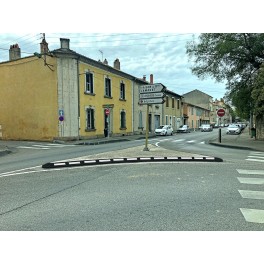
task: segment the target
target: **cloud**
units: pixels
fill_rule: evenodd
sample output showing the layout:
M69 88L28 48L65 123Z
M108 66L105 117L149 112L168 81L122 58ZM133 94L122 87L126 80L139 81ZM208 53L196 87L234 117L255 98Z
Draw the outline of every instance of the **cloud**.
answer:
M186 54L186 42L197 38L199 34L185 33L126 33L122 32L118 33L67 33L47 33L45 34L50 50L56 49L60 47L60 38L70 38L70 48L75 51L94 60L101 60L106 58L110 66L113 66L114 59L119 58L121 65L121 70L136 77L141 78L146 75L148 80L150 74L154 74L154 82L158 82L162 83L171 90L179 94L184 93L193 89L198 89L214 97L219 98L224 96L226 87L222 84L217 84L210 80L201 81L192 75L190 68L191 65ZM0 48L2 48L2 43L5 43L6 50L0 50L0 61L8 60L8 50L10 44L18 43L21 48L22 56L26 56L40 50L39 45L42 34L27 34L23 35L15 34L0 34Z

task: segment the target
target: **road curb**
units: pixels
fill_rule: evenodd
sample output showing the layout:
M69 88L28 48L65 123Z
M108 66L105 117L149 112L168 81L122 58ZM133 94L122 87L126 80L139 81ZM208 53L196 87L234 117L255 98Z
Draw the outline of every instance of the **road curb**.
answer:
M253 150L257 151L257 149L249 147L240 146L230 145L219 143L209 142L210 145L213 145L219 147L231 148L236 149L249 150Z
M73 161L57 162L53 162L47 163L42 165L42 168L48 169L52 169L66 167L88 166L95 165L111 164L126 163L152 162L223 162L223 159L215 157L136 157L134 158L113 158L107 159L85 160Z

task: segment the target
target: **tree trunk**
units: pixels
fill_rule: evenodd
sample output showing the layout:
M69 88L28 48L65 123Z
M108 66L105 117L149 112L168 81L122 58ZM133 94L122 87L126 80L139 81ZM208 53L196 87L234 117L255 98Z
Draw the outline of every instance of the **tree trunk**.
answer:
M259 140L264 140L264 116L257 116L256 119L256 138Z

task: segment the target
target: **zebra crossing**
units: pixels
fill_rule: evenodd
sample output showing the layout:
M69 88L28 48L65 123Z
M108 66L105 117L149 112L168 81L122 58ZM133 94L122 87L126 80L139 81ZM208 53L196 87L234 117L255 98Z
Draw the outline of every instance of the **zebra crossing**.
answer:
M244 177L237 177L238 181L242 184L246 184L249 185L258 186L262 189L263 189L264 183L264 170L249 170L237 169L238 173ZM242 214L247 222L264 224L264 209L263 211L264 206L261 208L239 208ZM244 189L240 189L242 190L238 190L239 193L243 199L262 200L264 200L264 191Z
M77 145L60 144L51 143L39 144L32 143L29 145L18 146L15 148L19 149L23 149L40 150L48 150L53 148L57 148L72 147L76 146Z
M264 162L264 152L261 152L251 151L246 160L248 161L263 162Z
M154 141L154 142L158 141L159 142L170 141L172 143L180 143L195 144L205 144L205 141L193 140L189 140L185 138L174 139L168 138L164 138L166 139L153 139L149 141Z

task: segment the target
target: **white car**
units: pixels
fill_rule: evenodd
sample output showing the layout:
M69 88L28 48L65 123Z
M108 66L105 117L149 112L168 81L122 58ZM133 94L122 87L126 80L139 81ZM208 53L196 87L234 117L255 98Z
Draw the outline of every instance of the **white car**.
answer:
M188 125L181 125L177 130L178 133L190 133L190 129Z
M155 134L158 135L165 135L163 136L169 135L173 135L173 128L169 125L163 125L159 126L159 127L155 129Z
M201 128L201 132L210 131L212 131L213 130L211 126L209 125L211 124L203 124L202 126L201 124L200 130Z
M241 128L236 124L231 124L227 127L226 134L240 134L241 132Z

